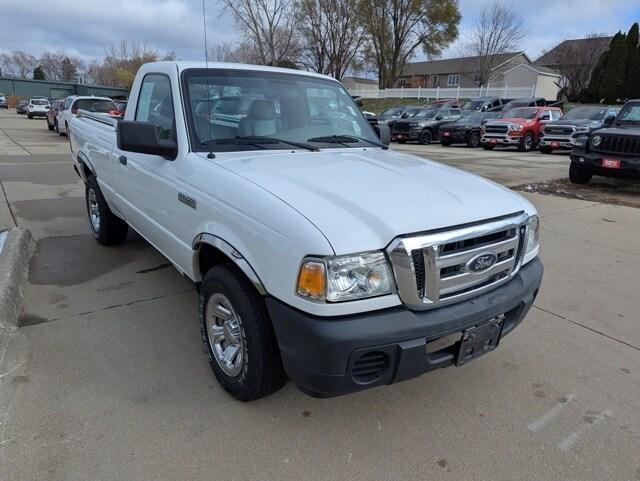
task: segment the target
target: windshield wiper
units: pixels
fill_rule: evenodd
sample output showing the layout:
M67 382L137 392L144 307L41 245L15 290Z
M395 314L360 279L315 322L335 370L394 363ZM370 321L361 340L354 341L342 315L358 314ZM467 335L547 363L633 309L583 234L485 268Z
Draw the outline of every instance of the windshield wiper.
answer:
M260 144L272 144L281 143L289 145L311 151L319 151L319 148L302 142L298 142L266 136L237 136L233 138L213 139L201 142L201 145L205 145L210 143L217 144L236 144L240 145L245 144L260 146Z
M356 136L348 135L333 135L329 136L324 136L311 138L307 139L307 142L334 143L339 143L347 146L349 142L363 142L380 147L383 149L387 150L389 147L379 142L378 142L365 138Z

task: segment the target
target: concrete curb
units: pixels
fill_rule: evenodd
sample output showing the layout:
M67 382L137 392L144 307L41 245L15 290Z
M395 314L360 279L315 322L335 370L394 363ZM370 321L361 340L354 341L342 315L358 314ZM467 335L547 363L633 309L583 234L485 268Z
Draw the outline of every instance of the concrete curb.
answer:
M27 279L30 259L34 250L34 244L30 231L26 229L14 228L7 231L6 237L0 251L0 330L15 330L18 326L18 321L24 306L24 289Z

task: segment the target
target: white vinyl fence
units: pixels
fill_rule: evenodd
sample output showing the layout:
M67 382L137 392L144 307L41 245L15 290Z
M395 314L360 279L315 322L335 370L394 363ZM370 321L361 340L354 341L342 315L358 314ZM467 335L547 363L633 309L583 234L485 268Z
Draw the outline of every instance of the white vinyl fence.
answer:
M535 85L528 87L511 87L507 85L502 87L446 88L393 88L380 90L376 89L354 89L349 91L352 96L367 98L405 98L431 100L446 99L464 99L487 96L491 97L510 98L516 98L531 97L535 96Z

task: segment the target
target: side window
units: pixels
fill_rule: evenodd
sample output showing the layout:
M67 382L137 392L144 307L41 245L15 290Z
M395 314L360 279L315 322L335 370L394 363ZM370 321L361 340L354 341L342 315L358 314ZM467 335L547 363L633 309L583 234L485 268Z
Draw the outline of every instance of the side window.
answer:
M136 110L135 120L149 122L155 125L160 139L176 139L175 124L175 116L170 81L167 76L159 74L147 74L144 78L141 87Z
M551 120L558 120L561 116L561 112L559 111L554 110L552 111L551 112Z

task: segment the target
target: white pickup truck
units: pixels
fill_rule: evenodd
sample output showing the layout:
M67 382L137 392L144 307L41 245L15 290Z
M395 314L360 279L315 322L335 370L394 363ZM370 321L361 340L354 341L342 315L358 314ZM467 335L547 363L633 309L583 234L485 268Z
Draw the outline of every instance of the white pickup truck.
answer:
M85 183L88 218L98 241L106 246L125 241L129 225L169 259L176 269L197 284L203 338L213 372L223 388L240 400L253 400L276 391L290 378L305 393L324 398L409 379L438 368L462 364L497 347L499 341L522 321L538 292L544 270L538 256L538 217L532 204L514 192L472 174L389 149L388 126L371 127L341 84L332 78L308 72L246 65L161 62L144 65L137 74L124 120L81 111L70 123L70 140L75 169Z

